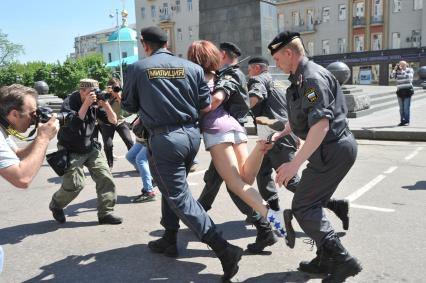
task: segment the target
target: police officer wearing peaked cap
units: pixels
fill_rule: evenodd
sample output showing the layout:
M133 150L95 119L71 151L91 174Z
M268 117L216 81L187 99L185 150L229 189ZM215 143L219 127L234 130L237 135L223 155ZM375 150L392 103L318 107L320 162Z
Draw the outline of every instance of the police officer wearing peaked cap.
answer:
M210 91L204 79L204 74L201 67L187 60L176 57L166 49L167 34L158 27L148 27L141 30L141 42L147 57L129 66L127 70L122 99L122 105L125 110L134 113L138 112L150 135L148 142L150 154L149 158L150 168L162 194L162 216L161 223L165 230L164 234L160 239L149 242L148 246L153 252L162 253L168 256L177 256L177 234L179 227L179 220L183 221L196 235L203 242L208 244L220 259L224 273L223 279L228 280L235 275L238 269L238 263L242 255L242 249L228 243L217 231L214 223L202 207L192 196L187 183L187 175L200 146L200 131L197 124L199 112L206 112L210 110Z
M275 136L274 140L292 132L305 141L291 162L282 164L277 171L276 182L285 185L296 175L301 165L308 159L308 164L302 175L299 183L296 188L292 204L292 210L303 231L314 240L317 246L317 257L309 262L301 262L299 269L303 271L329 274L322 282L342 282L348 277L358 274L362 268L358 260L350 255L341 243L325 214L323 209L327 204L342 180L346 175L354 163L357 155L357 145L354 137L348 128L347 113L347 108L341 88L335 77L323 67L309 60L305 55L305 49L298 33L290 32L282 32L274 38L268 47L278 67L285 73L290 74L289 79L291 84L287 91L286 95L288 110L288 120L283 131Z

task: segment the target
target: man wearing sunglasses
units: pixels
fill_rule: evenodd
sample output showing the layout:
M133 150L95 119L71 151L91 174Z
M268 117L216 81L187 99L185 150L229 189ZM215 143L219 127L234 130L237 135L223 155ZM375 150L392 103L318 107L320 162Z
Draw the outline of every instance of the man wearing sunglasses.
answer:
M46 123L38 125L36 138L24 148L18 148L12 138L14 136L22 140L27 140L21 134L26 132L35 121L37 105L36 99L38 94L34 89L17 84L12 84L14 85L2 87L0 91L0 175L13 185L19 188L28 188L31 182L38 172L43 162L49 142L56 136L59 126L56 116L53 117Z
M109 167L112 169L114 160L113 149L113 141L115 132L119 132L118 133L125 144L128 150L132 147L134 143L131 135L129 127L127 123L124 119L123 113L121 106L121 82L117 78L113 78L108 81L107 86L107 91L110 95L108 101L115 113L117 117L117 124L105 123L99 121L101 128L101 132L103 140L105 153Z

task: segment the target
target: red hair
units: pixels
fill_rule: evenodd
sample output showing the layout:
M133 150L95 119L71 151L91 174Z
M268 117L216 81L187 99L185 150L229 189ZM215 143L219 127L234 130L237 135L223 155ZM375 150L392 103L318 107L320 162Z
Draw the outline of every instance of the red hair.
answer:
M213 43L209 41L203 40L198 41L194 41L188 49L187 55L187 59L199 65L203 68L205 73L218 70L220 68L221 58L221 54L217 47Z

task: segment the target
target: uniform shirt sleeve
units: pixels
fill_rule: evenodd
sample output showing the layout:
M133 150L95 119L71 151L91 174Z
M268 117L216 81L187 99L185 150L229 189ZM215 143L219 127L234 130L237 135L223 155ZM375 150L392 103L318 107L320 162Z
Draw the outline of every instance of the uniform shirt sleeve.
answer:
M268 92L265 86L261 81L256 78L250 78L248 84L248 93L249 97L256 97L259 101L260 102L268 98Z
M122 94L121 107L125 110L130 113L137 113L139 110L139 103L138 94L139 96L135 71L135 66L130 64L127 68L123 88Z
M207 107L211 104L211 93L210 89L207 84L207 83L204 79L204 73L201 73L201 74L198 79L198 100L199 110L203 109Z
M334 120L334 113L333 111L335 103L335 96L332 91L332 90L326 81L317 79L308 79L305 83L305 85L301 94L302 103L302 107L303 111L307 114L308 120L308 126L309 128L324 118L330 120Z
M0 169L6 168L20 163L20 160L14 151L18 148L14 142L11 137L9 137L5 138L4 134L0 131Z

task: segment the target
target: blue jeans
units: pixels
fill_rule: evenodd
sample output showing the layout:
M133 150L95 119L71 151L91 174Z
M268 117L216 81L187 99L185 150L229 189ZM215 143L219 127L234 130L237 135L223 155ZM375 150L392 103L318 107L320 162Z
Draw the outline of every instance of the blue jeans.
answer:
M153 192L152 178L149 166L148 157L147 147L144 145L139 143L135 143L129 150L126 155L126 159L138 170L142 179L143 187L142 192Z
M410 121L410 111L411 97L403 97L405 98L398 97L399 106L400 114L400 122L404 124L409 123Z

